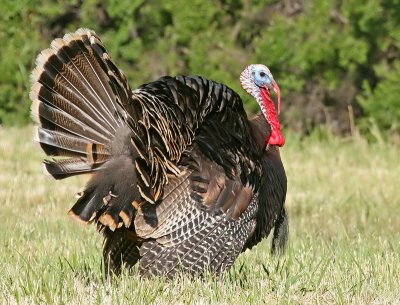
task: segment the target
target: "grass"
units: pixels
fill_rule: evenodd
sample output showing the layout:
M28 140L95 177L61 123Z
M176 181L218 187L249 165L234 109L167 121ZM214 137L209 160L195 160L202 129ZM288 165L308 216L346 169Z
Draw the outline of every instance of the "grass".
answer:
M102 239L93 226L82 226L66 215L74 200L74 194L83 188L84 179L79 177L64 181L53 181L41 172L40 161L43 156L31 141L31 128L0 129L0 195L2 199L0 217L0 303L9 304L266 304L400 304L400 171L399 148L385 143L369 144L362 139L347 140L334 138L318 142L290 135L282 152L289 182L287 204L290 215L290 239L287 253L281 258L270 257L269 240L264 241L254 249L241 255L231 272L220 278L209 276L203 280L190 280L184 277L168 282L161 278L144 280L135 275L124 274L112 284L104 280L101 262Z

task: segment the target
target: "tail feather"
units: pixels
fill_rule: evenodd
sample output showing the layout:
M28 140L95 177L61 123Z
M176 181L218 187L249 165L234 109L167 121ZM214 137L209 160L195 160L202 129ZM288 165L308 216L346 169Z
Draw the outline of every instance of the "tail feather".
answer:
M78 35L69 35L61 39L57 39L53 41L51 45L52 49L56 51L57 59L63 64L68 64L69 71L81 80L81 84L95 100L95 104L97 103L101 105L105 111L106 114L109 115L112 121L116 122L112 114L111 108L108 104L103 102L103 100L110 101L112 106L113 101L111 97L112 91L107 82L107 77L103 69L99 65L93 55L81 40L83 38Z
M59 131L55 131L44 129L45 128L37 128L36 138L40 143L42 148L46 154L56 156L86 157L86 148L89 143L86 139L83 139L70 134L67 134Z
M71 209L70 213L79 217L81 220L86 222L94 220L99 220L102 224L107 226L114 230L118 227L120 223L130 224L130 220L125 220L119 215L123 210L128 217L133 216L133 209L132 202L138 197L134 187L137 183L137 179L133 168L132 160L126 156L121 156L118 158L111 159L106 163L101 165L95 175L93 175L82 195Z
M88 222L94 220L97 215L97 211L101 208L103 204L101 195L96 193L94 187L87 187L81 196L70 210L68 214L76 216L83 222Z
M107 148L100 144L93 143L73 135L64 133L59 131L53 131L38 127L36 131L35 139L39 141L43 150L49 155L75 157L84 157L89 165L103 163L112 157Z
M87 74L91 77L92 73L96 76L98 81L92 83L96 86L94 92L103 89L111 103L108 104L110 108L110 112L118 115L124 112L127 116L129 108L123 107L124 111L122 112L120 107L129 103L131 96L131 89L124 74L119 70L111 60L100 39L96 36L94 32L87 29L79 29L76 33L81 39L78 44L82 50L90 50L93 52L85 53L85 58L92 71ZM115 103L112 97L117 98ZM108 99L102 99L103 103Z
M110 99L108 92L104 93L99 97L98 93L94 92L93 86L99 85L91 84L87 85L87 81L81 75L77 74L70 68L74 66L73 60L66 64L62 62L58 56L60 51L56 53L51 49L47 49L40 54L36 62L37 66L32 74L32 83L38 82L48 89L63 97L76 105L83 106L87 109L90 108L91 112L98 121L104 122L108 129L114 132L118 123L116 119L112 114L110 110L101 99ZM74 46L76 50L75 61L84 61L85 57L79 47ZM99 77L92 77L91 83L99 82ZM76 45L78 41L70 42L71 45Z
M42 125L47 128L54 130L57 127L65 132L73 134L94 142L100 143L104 143L106 141L106 137L102 135L100 131L94 129L88 124L81 121L68 113L49 104L45 103L39 102L35 110L39 114L41 118L47 120L45 121L42 120Z
M99 63L102 61L95 57L91 48L90 47L90 42L85 43L80 39L76 40L73 40L74 46L68 45L65 51L70 53L68 60L72 63L71 70L76 71L78 77L82 80L82 84L87 91L94 99L93 105L98 104L103 111L103 115L108 118L109 122L113 122L117 127L120 123L117 110L115 104L114 97L115 95L109 83L109 76L104 72L108 70L101 67ZM76 56L77 52L81 55ZM74 59L71 61L72 55ZM86 40L83 36L82 39Z
M65 35L62 39L56 39L51 43L51 47L41 52L36 61L36 66L31 75L32 88L30 95L32 102L32 115L39 126L35 132L35 137L47 155L58 157L44 162L45 169L56 179L62 179L75 175L93 173L91 179L70 212L84 222L97 221L113 230L123 225L129 227L135 212L131 202L140 197L135 169L135 159L140 155L144 155L143 149L137 153L136 148L142 148L141 142L132 144L135 134L131 129L137 119L136 108L131 105L132 92L124 76L112 62L101 42L94 32L87 29L79 29L77 32Z
M91 166L87 163L85 159L79 158L69 158L71 159L56 160L58 161L45 160L44 164L46 171L50 174L56 179L63 179L75 175L85 174L96 170L96 167Z
M102 142L106 142L109 138L113 136L112 129L99 118L92 108L89 107L80 100L69 100L63 96L57 93L38 82L37 82L32 85L32 89L30 95L31 100L33 101L31 109L33 119L38 123L40 123L48 129L55 129L50 118L46 121L45 115L41 110L42 105L54 108L72 117L76 120L89 127L95 131L97 136L97 141Z

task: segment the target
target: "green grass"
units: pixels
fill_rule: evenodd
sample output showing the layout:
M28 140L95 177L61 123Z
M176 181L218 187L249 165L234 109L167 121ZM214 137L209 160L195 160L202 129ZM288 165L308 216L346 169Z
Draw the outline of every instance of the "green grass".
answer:
M269 239L263 242L255 248L242 254L232 270L222 278L207 277L203 280L190 280L184 277L169 282L159 278L144 280L138 276L125 274L111 284L104 280L101 262L102 239L93 226L82 226L66 214L75 200L74 194L82 189L85 179L75 178L64 181L54 181L43 174L40 164L43 155L31 140L31 128L17 129L0 129L0 194L1 198L0 227L0 300L5 304L241 304L400 304L400 148L383 143L370 145L362 139L349 140L331 139L321 142L289 136L282 152L289 182L287 204L290 215L290 239L287 253L281 259L270 256Z

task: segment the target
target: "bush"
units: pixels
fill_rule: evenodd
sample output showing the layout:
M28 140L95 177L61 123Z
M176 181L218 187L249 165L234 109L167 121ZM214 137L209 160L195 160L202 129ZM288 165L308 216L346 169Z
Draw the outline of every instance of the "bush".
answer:
M348 105L352 105L356 116L362 125L369 118L374 118L379 128L394 130L400 117L398 95L400 48L400 19L398 0L300 1L283 1L261 0L249 2L240 0L214 0L212 5L205 5L202 0L184 1L93 0L85 1L25 1L2 3L4 17L0 23L0 39L4 42L0 52L0 124L24 123L29 121L28 78L36 56L41 49L48 47L51 40L79 27L92 27L102 38L114 60L126 74L133 87L167 74L199 74L226 84L241 94L249 111L257 112L257 104L240 89L238 75L247 64L255 61L269 65L283 92L282 122L293 129L308 133L318 126L327 125L332 132L344 134L349 131ZM391 115L384 115L389 110Z
M377 126L384 130L389 130L394 133L400 133L400 62L396 62L393 68L386 67L378 70L378 75L381 75L382 79L377 85L374 90L371 87L366 81L365 86L365 92L363 96L360 96L359 100L366 114L366 118L362 121L364 130L371 124L371 118L373 123L377 124Z

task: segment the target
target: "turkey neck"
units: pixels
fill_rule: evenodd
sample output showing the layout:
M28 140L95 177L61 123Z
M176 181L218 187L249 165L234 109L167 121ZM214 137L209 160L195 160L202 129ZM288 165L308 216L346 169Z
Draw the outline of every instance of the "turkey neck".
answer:
M252 130L253 138L255 139L260 151L264 150L268 142L271 132L271 126L267 121L262 113L260 112L252 118L249 122Z

